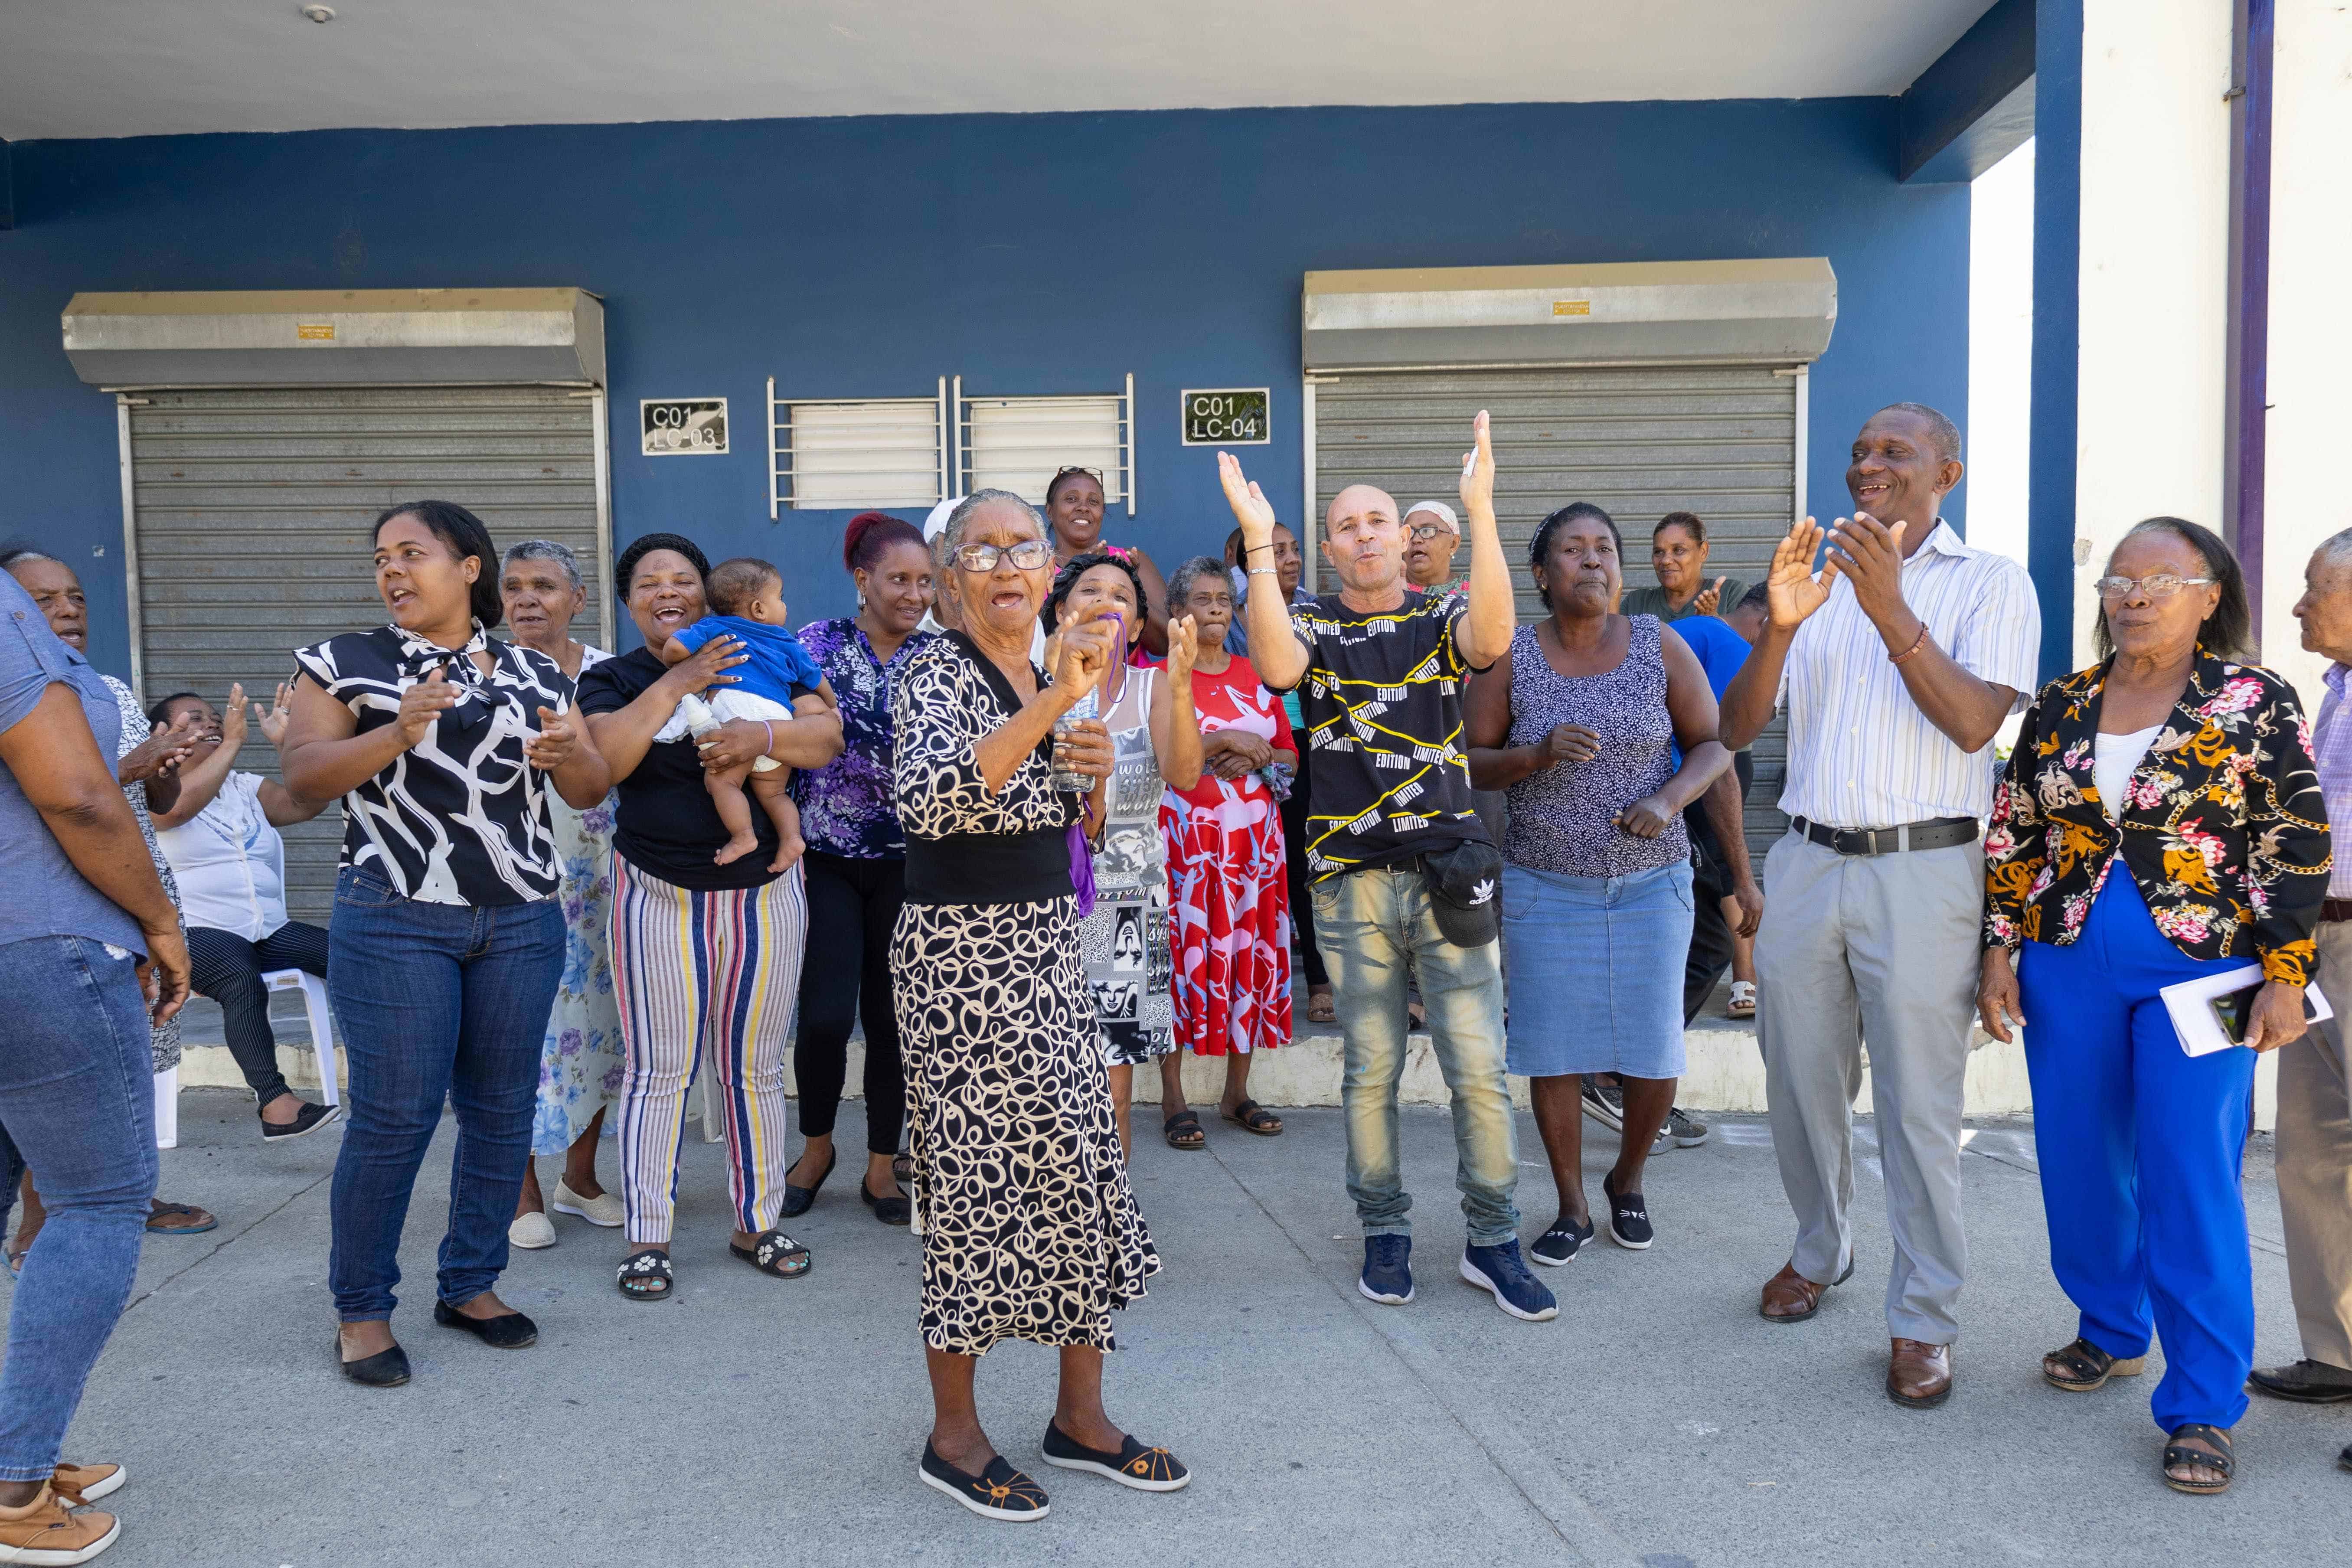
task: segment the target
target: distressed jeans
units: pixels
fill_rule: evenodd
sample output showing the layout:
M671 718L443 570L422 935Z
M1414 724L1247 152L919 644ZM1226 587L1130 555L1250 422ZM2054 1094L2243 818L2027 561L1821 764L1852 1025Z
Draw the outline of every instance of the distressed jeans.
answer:
M147 1011L131 953L100 942L74 936L43 936L0 945L0 1015L9 1021L0 1041L0 1228L5 1228L22 1173L29 1165L48 1215L13 1291L5 1372L0 1372L0 1482L48 1479L89 1376L131 1296L157 1171L153 1125L154 1090Z
M1406 1058L1406 969L1409 956L1416 970L1441 1071L1451 1093L1459 1187L1471 1246L1494 1246L1515 1240L1517 1232L1516 1130L1504 1066L1503 991L1498 942L1465 949L1448 942L1438 930L1423 873L1415 865L1362 870L1318 882L1311 889L1317 939L1330 975L1345 1049L1343 1098L1348 1136L1347 1185L1367 1235L1410 1235L1411 1195L1404 1189L1398 1152L1398 1090Z

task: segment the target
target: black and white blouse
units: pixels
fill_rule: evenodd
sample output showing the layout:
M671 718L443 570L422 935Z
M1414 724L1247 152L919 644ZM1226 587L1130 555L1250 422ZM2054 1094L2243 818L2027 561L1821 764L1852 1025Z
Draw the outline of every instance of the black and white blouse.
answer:
M567 711L574 685L546 655L490 638L478 620L464 650L448 650L393 626L339 636L294 654L300 669L352 710L360 734L395 721L403 693L438 667L464 695L439 715L421 743L399 755L385 770L343 797L346 825L340 865L378 874L409 900L477 907L536 901L556 896L562 870L552 831L548 775L530 764L523 746L539 729L538 709ZM483 676L472 657L485 651L493 660L492 674Z

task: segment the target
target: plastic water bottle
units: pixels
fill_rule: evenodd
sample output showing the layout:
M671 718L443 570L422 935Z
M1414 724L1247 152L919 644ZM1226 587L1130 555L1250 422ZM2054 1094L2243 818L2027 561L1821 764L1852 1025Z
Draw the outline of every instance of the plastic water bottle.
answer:
M1055 724L1055 735L1058 741L1066 737L1077 720L1097 718L1099 710L1099 683L1097 687L1079 699ZM1052 772L1051 784L1054 790L1086 794L1091 791L1096 781L1090 776L1056 765Z

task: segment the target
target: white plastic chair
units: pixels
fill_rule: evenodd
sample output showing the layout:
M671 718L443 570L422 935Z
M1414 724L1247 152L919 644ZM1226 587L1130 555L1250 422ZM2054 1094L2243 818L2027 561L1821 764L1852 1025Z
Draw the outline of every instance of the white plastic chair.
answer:
M265 973L261 978L268 991L299 990L303 996L321 1085L320 1102L330 1109L339 1104L336 1046L326 986L322 980L298 968Z
M177 1105L179 1094L179 1069L175 1067L154 1075L154 1120L157 1148L166 1150L175 1148L177 1140Z

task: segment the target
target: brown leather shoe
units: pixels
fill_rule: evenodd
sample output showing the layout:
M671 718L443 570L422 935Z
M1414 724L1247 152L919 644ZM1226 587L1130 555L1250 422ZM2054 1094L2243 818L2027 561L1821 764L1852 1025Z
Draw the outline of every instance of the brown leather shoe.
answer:
M1759 1313L1769 1322L1789 1323L1805 1321L1818 1312L1823 1296L1833 1284L1843 1284L1853 1276L1853 1267L1851 1258L1845 1271L1830 1285L1820 1284L1797 1272L1791 1260L1762 1288Z
M1888 1397L1899 1405L1922 1409L1940 1405L1950 1394L1952 1384L1952 1359L1950 1347L1900 1338L1891 1340L1891 1358L1885 1385Z

